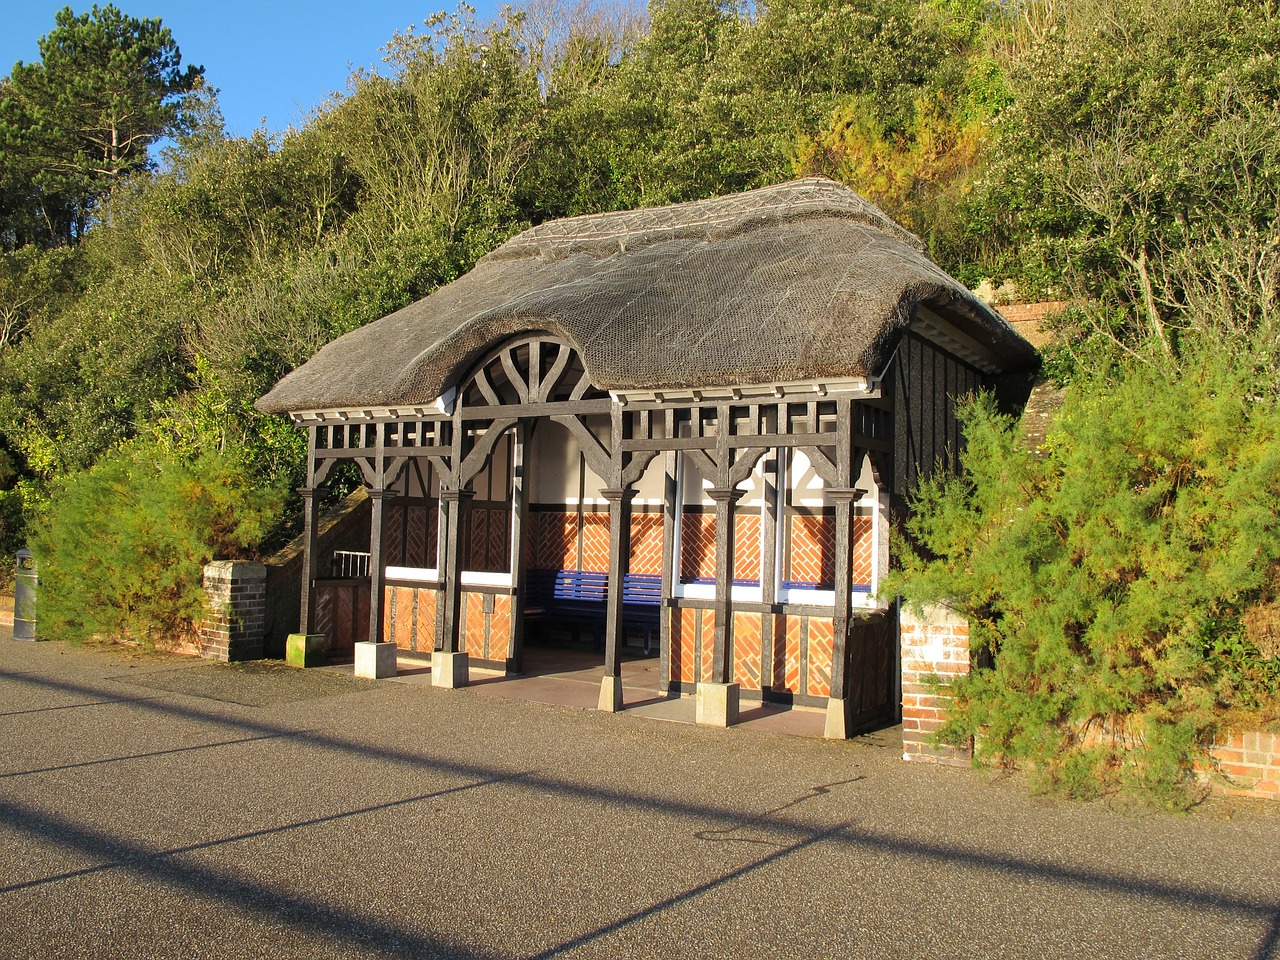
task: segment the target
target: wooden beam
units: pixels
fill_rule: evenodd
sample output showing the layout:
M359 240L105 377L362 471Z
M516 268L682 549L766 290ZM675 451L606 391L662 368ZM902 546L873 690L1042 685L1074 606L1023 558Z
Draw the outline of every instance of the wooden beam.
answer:
M483 469L499 439L512 427L518 423L518 418L509 417L495 420L467 454L459 466L456 479L459 486L463 486L476 476Z
M612 454L577 415L557 415L549 418L566 427L577 440L584 456L592 471L602 478L609 478L612 467Z
M461 411L464 420L491 419L503 417L566 416L572 415L607 414L615 405L611 399L603 398L592 400L576 400L539 403L499 404L465 407Z

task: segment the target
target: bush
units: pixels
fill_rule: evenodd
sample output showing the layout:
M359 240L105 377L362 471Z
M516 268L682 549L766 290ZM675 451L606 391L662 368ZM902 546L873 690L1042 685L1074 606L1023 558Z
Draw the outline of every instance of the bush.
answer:
M968 447L963 478L939 480L922 488L909 530L921 549L902 574L904 594L911 603L948 602L970 617L974 647L992 652L994 664L955 685L956 705L942 735L953 740L977 736L979 759L1016 762L1034 769L1041 785L1076 794L1128 784L1174 804L1203 743L1226 711L1259 713L1275 706L1280 685L1280 661L1259 651L1248 626L1275 599L1280 558L1280 402L1255 382L1254 373L1204 349L1172 373L1138 364L1110 383L1072 386L1042 449L1031 451L988 397L972 403L964 414Z
M131 442L103 459L90 470L55 482L43 516L35 523L32 542L40 567L40 629L43 636L74 641L100 636L152 645L186 639L203 614L202 566L214 558L240 558L262 535L282 504L281 491L252 489L239 454L234 450L183 457L149 440Z

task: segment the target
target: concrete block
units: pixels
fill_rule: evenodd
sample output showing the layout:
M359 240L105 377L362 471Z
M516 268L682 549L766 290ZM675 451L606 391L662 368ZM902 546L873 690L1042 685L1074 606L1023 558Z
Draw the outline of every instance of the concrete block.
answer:
M622 677L603 676L602 680L598 703L598 709L603 712L621 712L624 707Z
M289 665L299 667L311 667L323 665L327 662L328 643L326 634L302 634L296 633L288 635L286 642L286 661Z
M359 642L354 644L354 676L372 679L388 678L396 676L397 668L397 649L394 643Z
M828 700L825 717L824 730L824 738L831 739L847 739L848 722L847 715L847 701L842 698L833 697Z
M465 652L445 651L432 651L432 686L451 689L464 687L468 685L469 659Z
M696 694L695 718L697 723L701 725L720 727L733 726L738 720L739 712L740 688L737 683L714 683L707 682L698 684Z

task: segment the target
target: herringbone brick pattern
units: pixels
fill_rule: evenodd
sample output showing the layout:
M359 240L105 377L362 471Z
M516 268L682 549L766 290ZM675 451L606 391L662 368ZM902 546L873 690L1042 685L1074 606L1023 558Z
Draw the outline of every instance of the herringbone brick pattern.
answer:
M781 636L775 636L773 664L772 688L777 691L784 691L796 694L801 693L801 640L802 618L798 616L778 616L784 623Z
M575 569L577 564L577 535L578 527L576 514L559 511L539 511L531 514L531 551L530 568L545 570Z
M831 517L796 515L790 518L789 548L786 553L788 560L788 568L783 579L830 588L834 585L834 523Z
M761 689L761 657L762 615L758 613L734 613L733 645L733 681L739 684L742 689L755 690Z
M504 660L510 656L510 643L512 619L512 597L498 594L494 599L493 611L490 617L487 658L493 660Z
M582 543L582 571L609 572L609 517L607 512L583 514Z
M461 632L463 649L471 658L483 659L485 654L484 646L485 638L485 617L483 609L483 595L475 592L465 592L462 607L464 620Z
M714 674L714 636L715 618L712 610L701 610L701 619L699 669L698 678L700 682L710 682Z
M716 517L712 514L686 513L682 519L681 556L681 579L686 582L701 579L714 579L716 575ZM759 516L749 514L735 516L734 579L759 580L761 568L761 525Z
M759 581L761 574L761 518L757 515L746 514L735 516L734 529L735 536L734 553L734 578Z
M682 518L680 572L681 581L693 581L701 578L710 579L714 578L716 572L715 515L698 513L686 513Z
M671 619L670 680L684 684L691 684L697 681L695 669L698 634L698 610L683 608L674 612Z
M417 589L416 593L417 601L417 611L414 629L414 649L419 652L427 653L434 649L435 643L436 618L439 592L432 589Z
M369 590L366 584L355 585L339 584L335 586L334 632L330 636L330 653L347 653L352 651L354 643L367 641L369 629Z
M404 562L403 522L405 507L401 504L392 504L386 507L384 515L383 544L384 554L387 559L387 563L391 565L410 565Z
M399 649L411 650L414 601L414 589L409 587L387 586L384 591L383 612L383 642L394 642Z
M631 539L630 572L638 574L662 575L663 528L663 518L661 514L645 514L632 514L631 523Z
M421 569L435 567L438 524L438 510L435 502L427 503L391 503L386 508L383 543L387 564Z
M501 572L509 569L509 548L510 516L508 510L501 507L496 508L473 506L467 513L467 536L464 569L483 572Z
M831 695L831 675L833 644L833 620L825 617L809 617L808 622L808 639L807 658L808 662L807 681L807 693L812 696L827 697Z
M433 568L436 564L436 552L438 537L438 512L436 505L432 504L412 504L407 506L408 520L404 546L403 565L415 568Z
M868 516L855 516L853 524L854 536L852 563L852 584L871 585L873 577L873 529L872 518Z

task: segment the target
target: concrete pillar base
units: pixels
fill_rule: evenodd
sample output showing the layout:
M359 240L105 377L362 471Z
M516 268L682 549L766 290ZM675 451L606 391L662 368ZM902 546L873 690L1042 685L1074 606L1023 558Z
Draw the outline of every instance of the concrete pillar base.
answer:
M623 690L621 677L603 676L599 695L598 706L598 711L617 713L624 709Z
M469 658L465 652L449 651L433 651L431 664L432 686L451 689L468 686Z
M296 667L313 667L325 664L327 660L328 643L326 634L306 634L297 633L288 635L286 643L286 664Z
M377 643L373 642L359 642L354 644L355 660L354 675L358 677L377 679L395 677L397 670L397 646L390 642Z
M821 734L829 740L849 740L849 704L841 697L831 697L827 702L827 719Z
M740 686L736 683L716 683L706 682L697 684L695 718L698 725L725 727L731 726L738 721L739 712Z

